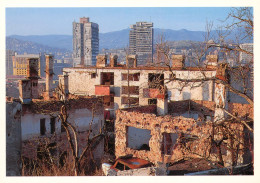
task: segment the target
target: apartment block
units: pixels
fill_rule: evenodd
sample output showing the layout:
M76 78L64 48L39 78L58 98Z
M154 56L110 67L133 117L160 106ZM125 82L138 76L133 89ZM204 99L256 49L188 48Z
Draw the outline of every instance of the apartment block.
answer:
M242 64L250 63L250 62L252 63L253 61L253 43L243 43L245 44L240 44L240 48L248 52L249 53L244 52L240 52L240 59L239 59ZM252 54L248 54L251 53L252 53Z
M91 22L89 22L89 18L83 17L84 18L80 18L80 22L79 23L74 21L73 24L73 65L76 66L83 65L88 66L95 65L96 63L96 56L98 55L99 49L99 28L98 24Z
M120 66L115 66L106 64L106 56L100 56L97 66L77 68L64 68L63 71L68 78L68 89L69 93L77 95L90 96L94 95L103 96L104 100L105 109L112 111L122 108L141 105L156 104L161 99L165 98L168 100L178 101L183 100L199 100L214 101L214 81L210 80L203 82L199 82L186 84L172 79L176 78L181 79L197 79L206 77L209 78L214 78L216 75L216 68L184 68L179 66L183 66L181 58L185 57L173 57L174 66L171 70L167 67L144 67L138 66L134 67Z
M137 22L137 23L130 26L131 29L129 33L129 48L130 54L136 54L138 57L138 61L139 59L138 65L145 65L148 63L152 63L153 61L153 23L149 22Z
M31 58L35 58L39 60L40 60L40 54L28 54L18 55L16 52L12 59L13 61L13 75L26 76L27 76L27 72L28 64L27 60ZM41 67L39 63L39 75L41 75L41 72L40 67Z
M16 53L12 50L6 50L6 75L13 75L13 61L12 59L15 54Z

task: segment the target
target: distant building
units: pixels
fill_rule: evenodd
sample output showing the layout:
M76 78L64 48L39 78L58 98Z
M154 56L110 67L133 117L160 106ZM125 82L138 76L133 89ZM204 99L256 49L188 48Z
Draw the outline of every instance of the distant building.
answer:
M26 76L27 74L27 66L28 64L27 59L31 58L35 58L39 60L40 60L40 54L30 54L18 55L16 52L15 55L14 54L12 61L13 59L13 75ZM42 66L39 66L39 75L41 75L41 72L40 67Z
M240 59L239 59L242 64L248 63L253 61L253 56L250 54L244 53L246 52L240 52ZM243 43L245 44L240 44L240 48L248 52L253 53L253 43Z
M12 57L14 56L15 52L12 50L6 50L6 75L13 75L13 62Z
M46 53L40 53L40 59L39 64L40 62L39 67L40 71L39 76L43 78L47 77L46 76L46 71L45 73L46 67L46 58L45 60Z
M84 65L86 66L91 65L95 65L96 63L96 56L98 55L99 49L99 28L98 24L91 22L89 22L89 18L83 17L84 18L80 18L80 22L78 23L74 21L73 24L73 65L75 66L80 65Z
M130 54L134 54L138 55L138 60L139 60L138 64L141 65L146 65L147 62L153 62L153 23L149 22L138 22L135 24L130 26L131 29L129 35L129 48Z

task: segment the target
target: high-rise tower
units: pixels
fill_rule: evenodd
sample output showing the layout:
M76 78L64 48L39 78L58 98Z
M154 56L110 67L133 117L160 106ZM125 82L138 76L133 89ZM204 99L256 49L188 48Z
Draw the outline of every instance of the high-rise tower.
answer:
M138 22L135 24L130 26L131 29L129 35L129 48L130 54L135 54L138 56L137 61L138 59L137 65L144 65L148 62L153 62L153 23L149 22Z
M89 22L89 18L83 17L84 18L80 18L80 22L78 23L74 21L73 24L73 66L82 65L88 66L92 65L96 65L96 56L98 55L99 49L99 28L98 24L91 22Z

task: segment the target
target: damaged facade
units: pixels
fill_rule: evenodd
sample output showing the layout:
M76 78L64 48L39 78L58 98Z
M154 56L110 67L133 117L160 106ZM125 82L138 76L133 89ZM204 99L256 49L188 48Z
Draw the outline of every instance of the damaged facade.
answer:
M116 158L127 154L131 154L135 157L148 160L154 163L159 162L170 163L190 158L204 158L214 162L218 161L217 151L212 144L211 138L213 127L209 120L214 119L214 114L215 102L209 102L188 100L186 101L170 102L168 107L171 109L167 115L162 116L158 116L156 111L157 105L152 105L126 109L117 110L115 126L115 133L116 137L115 146ZM233 146L239 149L237 163L242 164L250 162L249 152L243 147L246 129L239 123L232 123L229 127L236 139L242 140L233 144ZM248 115L253 119L253 109L247 104L242 105L238 104L229 104L233 107L230 112L234 112L242 110L244 111L244 116ZM232 153L227 149L223 149L224 166L231 166ZM219 137L215 136L215 138L223 138L224 132L220 130L218 133ZM224 143L229 143L230 139L226 139Z
M252 159L252 139L250 139L251 133L250 129L239 121L234 120L234 117L227 118L227 111L244 120L248 119L253 120L253 106L249 104L227 103L227 90L224 84L220 82L213 82L210 96L210 100L204 100L200 99L196 100L190 98L181 101L173 100L170 102L167 101L167 97L157 96L157 104L153 105L117 110L116 114L115 131L115 152L117 157L123 156L127 154L132 154L136 157L148 160L154 163L158 162L171 163L177 162L181 160L199 158L218 163L226 167L251 163ZM209 59L209 63L210 68L215 68L216 73L215 77L221 81L227 81L227 73L225 64L217 64L216 59ZM199 94L205 94L203 91Z
M35 141L47 138L51 138L55 137L54 142L59 143L63 143L67 141L66 131L62 127L61 122L59 118L60 111L63 103L59 101L35 101L30 104L22 104L21 125L22 155L21 156L36 159L37 157L37 148L35 148ZM77 99L68 99L66 104L68 109L68 121L75 127L78 134L78 142L80 146L80 152L85 147L87 142L85 138L91 125L91 127L93 134L98 134L103 127L104 123L104 114L103 107L101 101L97 98L79 98ZM95 157L100 161L103 155L103 151L104 145L102 140L98 145L95 150ZM60 153L68 149L67 145L60 147ZM92 110L95 110L94 114Z
M19 81L19 99L7 98L7 134L7 150L8 154L7 163L7 175L21 175L22 174L20 162L24 161L40 159L44 156L43 147L45 152L49 148L53 149L49 152L56 154L54 155L58 157L65 153L66 154L71 152L66 131L61 123L62 108L66 106L67 114L67 121L74 127L78 140L78 153L81 153L88 144L89 143L86 138L91 130L90 138L102 132L104 124L104 111L102 98L98 97L82 97L70 95L64 91L66 89L54 91L52 84L53 74L53 55L46 55L46 89L43 95L39 95L38 90L38 59L34 58L28 59L27 78ZM104 148L104 142L103 138L98 138L90 148L93 152L95 161L100 163L103 156Z
M201 69L197 68L184 68L179 66L184 64L184 57L174 57L172 61L177 64L169 70L167 67L137 67L138 58L132 57L127 57L127 65L125 66L116 65L116 59L110 57L110 64L107 64L107 57L98 56L97 59L98 59L96 67L70 68L63 68L64 75L68 76L68 92L75 95L82 95L93 96L91 95L103 96L106 106L104 107L113 111L124 107L141 105L147 105L151 103L156 103L158 98L163 95L167 96L168 100L178 101L191 99L192 100L201 100L214 101L214 81L211 80L203 82L196 82L188 85L173 79L175 78L184 79L203 79L204 77L213 78L216 76L216 68L205 68ZM165 94L158 86L163 86L167 89ZM181 62L183 64L178 64L177 62Z

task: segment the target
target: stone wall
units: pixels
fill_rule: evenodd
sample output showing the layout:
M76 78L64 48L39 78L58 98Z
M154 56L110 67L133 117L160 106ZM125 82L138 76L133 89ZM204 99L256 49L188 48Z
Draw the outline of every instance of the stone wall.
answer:
M169 115L163 116L157 116L154 114L135 111L118 110L116 111L115 132L116 136L115 143L115 153L116 157L123 156L131 154L136 157L150 161L154 163L159 162L175 162L185 158L207 158L212 161L218 161L217 151L211 149L212 145L211 138L213 128L212 123L205 122L203 123L197 121L191 118L185 118L180 116L174 117ZM149 143L150 150L135 150L128 147L128 127L133 127L141 129L146 129L151 131L151 136ZM172 133L178 136L176 142L172 146L169 154L162 151L163 144L165 143L165 134L172 134ZM240 139L243 144L243 125L236 123L226 125L228 128L233 133L235 137ZM227 150L223 150L223 157L225 166L231 165L230 164L232 153ZM243 162L241 156L243 149L242 145L241 145L236 142L232 142L226 139L227 143L232 143L232 147L238 147L239 151L239 158L238 162ZM214 138L223 138L225 132L223 128L219 128L217 132L218 136L214 136ZM208 104L209 108L212 105Z
M108 175L109 176L165 176L167 174L166 169L167 168L150 167L146 168L132 169L131 170L121 171L116 172L115 170L111 169L109 170Z

